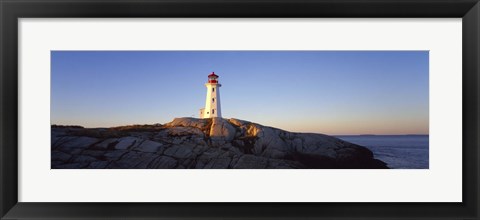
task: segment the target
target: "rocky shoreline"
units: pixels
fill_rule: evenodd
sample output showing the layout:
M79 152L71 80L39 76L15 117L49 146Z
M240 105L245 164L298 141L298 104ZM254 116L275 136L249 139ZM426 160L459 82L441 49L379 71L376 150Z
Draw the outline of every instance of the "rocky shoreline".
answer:
M311 133L295 133L236 119L213 118L207 119L185 118L175 118L172 122L165 124L123 126L111 128L85 128L78 126L64 126L52 125L51 131L51 169L58 169L288 169L292 168L307 169L388 169L385 163L373 158L373 153L366 148L327 135Z

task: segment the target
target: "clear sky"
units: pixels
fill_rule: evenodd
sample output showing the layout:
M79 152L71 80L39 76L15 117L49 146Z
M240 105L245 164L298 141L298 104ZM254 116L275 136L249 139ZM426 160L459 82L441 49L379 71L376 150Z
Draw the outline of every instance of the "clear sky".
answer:
M199 109L204 107L205 101L207 75L214 71L219 77L222 112L223 118L237 118L290 131L323 133L332 135L351 134L428 134L429 114L429 51L51 51L51 124L78 125L89 127L107 127L132 124L168 123L176 117L198 117Z

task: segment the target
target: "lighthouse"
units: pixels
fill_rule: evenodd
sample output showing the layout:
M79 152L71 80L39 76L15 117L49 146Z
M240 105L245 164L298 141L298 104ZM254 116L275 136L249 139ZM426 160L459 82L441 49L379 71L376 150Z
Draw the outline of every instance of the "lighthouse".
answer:
M222 117L221 112L220 97L220 93L219 89L222 85L218 83L218 77L220 77L213 72L212 73L208 75L208 81L205 85L207 89L205 108L200 109L200 118L205 118Z

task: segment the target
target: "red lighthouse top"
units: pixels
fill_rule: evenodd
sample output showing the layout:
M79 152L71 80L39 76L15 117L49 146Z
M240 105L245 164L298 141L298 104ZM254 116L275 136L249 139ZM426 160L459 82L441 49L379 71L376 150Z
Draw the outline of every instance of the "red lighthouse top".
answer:
M217 77L218 79L218 75L216 75L213 71L212 73L207 76L210 77Z
M217 78L220 76L216 75L213 71L212 73L208 75L208 83L218 83Z

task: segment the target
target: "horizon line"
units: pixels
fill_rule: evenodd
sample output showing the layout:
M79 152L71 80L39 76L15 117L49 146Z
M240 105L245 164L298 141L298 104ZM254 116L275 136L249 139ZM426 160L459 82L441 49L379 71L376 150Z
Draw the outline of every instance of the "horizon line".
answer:
M283 130L292 133L311 133L322 134L332 136L429 136L429 133L410 133L390 134L373 134L369 133L361 134L331 134L319 132L305 132L291 131L280 128L269 126L262 125L262 126L267 127L271 127L277 129ZM76 124L65 125L63 124L52 124L49 126L58 126L73 127L78 126L87 129L106 129L125 126L140 125L151 125L158 124L165 125L160 123L155 123L153 124L132 124L116 126L104 127L87 127L82 125Z

